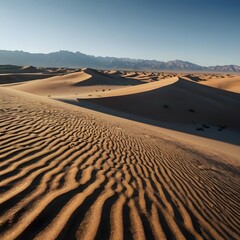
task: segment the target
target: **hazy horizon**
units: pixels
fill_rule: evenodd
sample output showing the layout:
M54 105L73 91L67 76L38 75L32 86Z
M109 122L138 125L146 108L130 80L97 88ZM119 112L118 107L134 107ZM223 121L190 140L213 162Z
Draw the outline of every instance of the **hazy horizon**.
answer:
M156 1L134 0L130 2L126 1L112 1L108 0L96 1L48 1L34 1L24 0L20 2L15 0L3 0L0 4L0 24L2 32L0 42L0 49L24 51L34 53L47 53L62 50L77 52L95 56L142 59L164 61L171 61L177 59L194 63L202 66L240 64L240 30L238 26L240 22L238 11L240 7L240 2L236 0L205 0L196 2L185 0Z

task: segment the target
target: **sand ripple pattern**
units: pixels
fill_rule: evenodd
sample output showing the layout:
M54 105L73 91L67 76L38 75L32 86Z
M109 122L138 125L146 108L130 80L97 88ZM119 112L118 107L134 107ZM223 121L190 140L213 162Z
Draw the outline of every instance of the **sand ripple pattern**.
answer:
M216 161L210 157L172 142L138 133L111 123L106 120L97 118L92 114L85 114L80 110L71 110L66 107L62 108L55 104L16 95L1 91L0 140L0 239L127 239L238 239L240 230L240 197L239 170Z

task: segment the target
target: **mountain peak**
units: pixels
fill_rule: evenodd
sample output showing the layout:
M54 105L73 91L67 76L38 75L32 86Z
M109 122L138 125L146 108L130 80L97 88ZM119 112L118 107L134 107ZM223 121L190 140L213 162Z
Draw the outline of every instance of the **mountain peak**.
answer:
M127 58L105 57L96 57L91 55L87 55L78 51L76 52L72 52L67 50L63 50L46 54L38 53L30 53L22 51L12 51L0 50L0 64L2 65L6 64L19 65L32 65L38 67L86 67L104 69L120 69L143 70L148 70L157 71L170 70L193 71L207 71L230 72L240 72L240 66L235 65L215 66L206 67L195 64L190 62L177 59L175 60L166 62L154 60L134 59Z

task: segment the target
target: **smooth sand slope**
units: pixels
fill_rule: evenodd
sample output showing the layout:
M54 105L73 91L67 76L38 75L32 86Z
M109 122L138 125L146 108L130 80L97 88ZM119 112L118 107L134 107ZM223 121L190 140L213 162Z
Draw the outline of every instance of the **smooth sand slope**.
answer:
M240 93L240 77L238 74L238 76L221 78L213 79L206 81L200 83L202 84L208 86L217 88L233 92Z
M88 96L98 96L100 92L110 91L114 89L119 88L125 87L131 85L141 84L142 82L138 80L128 78L124 78L120 76L114 76L111 74L106 74L100 71L92 69L82 69L84 70L74 73L72 73L61 76L57 76L50 78L25 82L24 83L12 86L15 89L22 91L33 93L38 95L52 97L52 98L63 97L81 97L82 93Z
M55 76L72 73L72 72L79 71L78 69L55 68L38 68L31 66L24 66L4 65L0 65L0 84L11 85L21 84L27 81L29 81L39 79L43 79Z
M196 128L201 125L206 125L200 127L207 129L213 126L224 129L226 128L239 130L240 126L240 112L238 111L240 104L240 95L238 94L225 91L209 87L190 81L180 78L179 79L175 77L175 78L166 79L155 82L133 87L126 89L115 90L109 93L107 92L102 94L100 98L87 99L87 101L93 103L124 112L158 121L172 123L184 123L191 124ZM85 100L83 99L79 99L80 102Z
M150 128L140 127L119 118L96 114L95 112L52 100L6 88L0 88L1 107L0 118L0 216L0 239L139 239L239 239L240 213L240 172L239 165L234 167L229 164L227 156L197 150L192 144L188 146L168 137L158 134Z
M187 74L182 76L186 79L187 79L198 82L199 83L208 86L221 89L224 90L233 92L240 93L240 75L238 74L219 74L201 73L195 74L197 73L193 73L191 74Z

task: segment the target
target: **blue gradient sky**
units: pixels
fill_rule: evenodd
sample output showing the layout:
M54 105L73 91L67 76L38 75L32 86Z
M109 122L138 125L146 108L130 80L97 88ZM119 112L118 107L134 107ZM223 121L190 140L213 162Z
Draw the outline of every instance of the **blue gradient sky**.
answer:
M0 0L0 49L11 50L22 50L32 52L42 52L46 53L61 50L79 51L88 54L99 56L108 56L153 59L166 61L177 59L185 60L206 66L211 65L240 64L240 0L113 0Z

